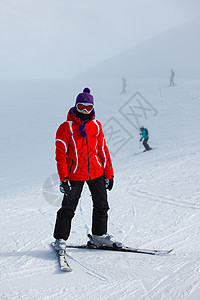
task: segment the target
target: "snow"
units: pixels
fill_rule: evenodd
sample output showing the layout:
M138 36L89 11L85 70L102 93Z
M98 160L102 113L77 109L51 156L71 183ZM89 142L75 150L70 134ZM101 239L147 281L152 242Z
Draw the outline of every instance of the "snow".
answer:
M200 274L200 190L199 186L200 176L200 144L199 131L200 95L199 80L179 80L175 78L177 86L169 88L167 80L127 80L127 94L121 95L121 79L101 80L61 80L9 81L0 84L1 112L0 120L1 140L1 173L0 182L1 186L0 201L1 217L0 221L1 229L0 274L1 280L0 299L54 299L58 297L76 299L191 299L198 299ZM76 96L85 86L89 86L95 98L95 106L97 117L102 123L106 132L106 124L114 119L124 126L131 137L116 154L112 148L114 144L109 142L115 173L115 186L109 194L109 233L126 245L143 248L175 249L170 255L163 257L138 254L95 251L75 249L68 249L68 260L74 272L68 273L60 272L54 253L50 246L56 213L62 198L59 192L54 157L54 138L57 127L65 120L67 111L74 103ZM157 115L147 110L147 119L141 114L139 122L148 128L150 133L150 145L155 149L145 153L139 141L139 134L133 125L119 111L137 91L156 109ZM86 184L74 219L69 243L84 244L91 227L91 200ZM51 179L55 183L52 188ZM50 195L45 194L49 189Z

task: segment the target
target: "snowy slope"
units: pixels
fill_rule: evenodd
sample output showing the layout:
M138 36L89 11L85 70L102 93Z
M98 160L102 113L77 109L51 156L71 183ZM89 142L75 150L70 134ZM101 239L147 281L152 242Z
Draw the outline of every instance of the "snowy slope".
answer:
M1 84L0 94L1 100L1 168L0 221L1 227L0 274L1 280L0 299L54 299L59 296L65 299L165 299L194 299L198 293L200 276L200 190L199 186L200 176L200 143L199 132L200 94L199 81L179 81L177 86L170 89L164 81L130 81L127 95L120 95L120 84L117 80L87 81L55 81L12 82ZM49 197L44 198L43 191L48 185L46 180L50 176L55 179L54 144L54 134L60 123L65 119L67 111L71 107L78 92L85 86L89 86L94 94L97 117L105 126L113 118L125 127L132 137L117 153L112 156L115 172L115 186L109 194L110 209L109 214L109 232L125 244L138 247L167 249L174 248L174 252L166 257L158 257L127 253L116 253L69 249L69 263L73 269L73 273L60 273L57 262L50 246L56 213L61 200L57 182ZM138 141L139 135L134 126L123 117L119 110L137 91L158 111L155 116L148 112L147 119L140 117L140 123L148 127L150 134L150 145L156 149L143 154L143 149ZM73 224L69 243L85 243L91 226L91 200L87 187L85 187Z
M174 69L179 78L199 78L200 74L199 63L200 41L196 38L200 33L200 18L186 22L175 27L162 32L118 54L104 61L80 74L79 77L84 78L84 77L89 78L119 78L123 77L128 78L165 78L169 75L170 69Z
M10 0L8 1L0 0L0 67L1 71L0 76L0 80L23 79L70 78L96 64L136 44L153 35L175 26L183 22L199 16L199 3L195 0L184 0L179 3L179 0L171 1L167 3L154 0L135 1L129 0L124 1L106 0L97 1L93 0L83 0L70 1L62 0L58 1L52 0L42 0L38 1L34 0Z

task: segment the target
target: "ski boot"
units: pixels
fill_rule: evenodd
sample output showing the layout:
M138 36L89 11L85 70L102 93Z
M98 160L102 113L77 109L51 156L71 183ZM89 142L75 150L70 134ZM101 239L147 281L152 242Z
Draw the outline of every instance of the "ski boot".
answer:
M54 246L55 244L55 250L57 250L61 256L62 255L64 254L66 249L66 245L65 240L61 239L56 239L55 242Z
M99 248L103 247L116 248L122 248L123 246L123 244L119 242L115 241L112 235L106 234L100 236L96 235L92 235L88 234L89 239L88 244L87 244L89 248Z

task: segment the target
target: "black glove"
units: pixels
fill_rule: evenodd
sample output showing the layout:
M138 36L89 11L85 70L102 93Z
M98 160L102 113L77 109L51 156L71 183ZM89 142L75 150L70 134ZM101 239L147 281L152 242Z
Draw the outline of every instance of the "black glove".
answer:
M70 192L71 192L72 188L70 184L69 180L65 181L61 181L60 184L60 192L64 193L65 195L69 196Z
M113 188L114 180L112 179L105 179L105 188L109 190L109 191Z
M139 140L142 141L142 138Z

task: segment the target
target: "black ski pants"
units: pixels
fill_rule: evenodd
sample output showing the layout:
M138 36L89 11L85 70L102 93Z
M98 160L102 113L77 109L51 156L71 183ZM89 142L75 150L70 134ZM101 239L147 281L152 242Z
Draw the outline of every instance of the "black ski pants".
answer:
M147 143L149 138L146 138L143 140L143 144L145 148L145 150L150 150L150 148L148 144L149 143Z
M105 186L104 176L101 176L93 180L87 181L86 182L91 193L93 203L92 224L92 234L97 235L104 235L107 231L107 227L108 213L109 207L107 199L107 192ZM70 234L72 218L74 217L76 208L78 204L85 181L70 181L72 188L72 194L70 199L65 194L62 203L62 207L58 210L56 222L54 232L54 239L62 239L67 240Z

